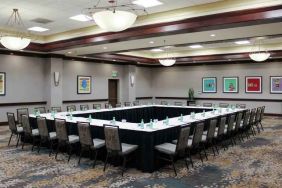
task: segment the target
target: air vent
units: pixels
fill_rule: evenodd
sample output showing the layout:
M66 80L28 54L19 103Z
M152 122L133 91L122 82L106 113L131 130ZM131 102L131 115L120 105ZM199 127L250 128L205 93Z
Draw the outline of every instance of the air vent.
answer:
M47 24L55 21L43 18L37 18L30 21L41 24Z

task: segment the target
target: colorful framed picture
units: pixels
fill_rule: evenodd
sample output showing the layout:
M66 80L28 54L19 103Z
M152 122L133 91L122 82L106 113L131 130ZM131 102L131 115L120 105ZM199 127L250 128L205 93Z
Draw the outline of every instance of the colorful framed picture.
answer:
M239 78L237 77L223 77L223 92L226 93L239 93Z
M81 75L77 76L77 93L80 94L91 94L91 83L92 79L91 76L79 76Z
M270 76L270 93L275 94L282 94L282 76Z
M202 93L216 93L217 91L217 81L216 77L203 77L202 80Z
M6 73L2 72L0 72L0 96L5 96L6 94Z
M260 76L246 76L245 79L245 92L248 93L262 93L262 77Z

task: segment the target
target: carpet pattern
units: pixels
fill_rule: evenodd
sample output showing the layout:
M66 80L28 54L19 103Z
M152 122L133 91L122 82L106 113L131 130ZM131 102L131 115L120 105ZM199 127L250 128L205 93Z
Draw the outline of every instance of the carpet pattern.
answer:
M261 133L244 142L225 150L221 149L220 154L214 157L209 150L209 160L203 163L194 155L195 167L187 170L183 161L177 161L176 165L178 176L175 176L173 170L168 166L161 169L153 173L143 173L135 169L131 168L126 171L122 178L119 167L109 166L104 174L103 169L103 162L100 160L93 170L91 160L83 158L80 166L77 165L78 156L73 156L69 164L67 161L67 156L60 153L56 161L53 154L50 158L47 149L42 149L40 153L30 151L32 146L26 145L25 149L15 148L15 140L12 140L12 145L7 148L7 144L10 134L9 130L7 126L0 127L0 188L9 187L111 187L132 187L136 188L140 187L153 188L171 187L178 188L196 187L201 188L214 187L229 187L233 188L242 187L282 187L282 118L266 117L263 122L265 130Z

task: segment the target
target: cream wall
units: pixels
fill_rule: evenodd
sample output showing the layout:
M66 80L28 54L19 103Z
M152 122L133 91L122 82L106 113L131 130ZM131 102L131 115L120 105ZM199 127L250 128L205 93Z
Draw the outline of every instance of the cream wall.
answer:
M164 68L157 68L153 69L153 95L156 97L187 97L188 88L194 88L195 92L195 97L204 98L240 98L263 99L282 99L282 94L270 94L269 90L270 86L269 76L282 76L282 63L250 63L246 64L218 65L187 66ZM245 76L263 76L263 94L251 94L245 93ZM240 89L238 94L224 93L222 91L223 84L222 83L222 77L226 77L229 76L239 76L239 87ZM261 105L267 105L266 111L270 113L278 113L282 114L282 103L264 102L251 102L239 101L237 102L225 101L233 104L240 103L246 103L250 107L255 107ZM202 88L202 77L217 77L217 93L211 94L201 93ZM198 101L198 104L201 104L205 101ZM220 102L216 100L216 104Z

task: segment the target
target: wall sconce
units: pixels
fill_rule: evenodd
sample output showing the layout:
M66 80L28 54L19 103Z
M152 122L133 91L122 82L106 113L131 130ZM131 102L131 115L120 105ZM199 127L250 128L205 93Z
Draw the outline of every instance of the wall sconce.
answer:
M55 86L58 86L59 84L60 76L60 72L54 72L54 80Z
M135 81L135 77L132 73L130 76L130 83L133 88Z

